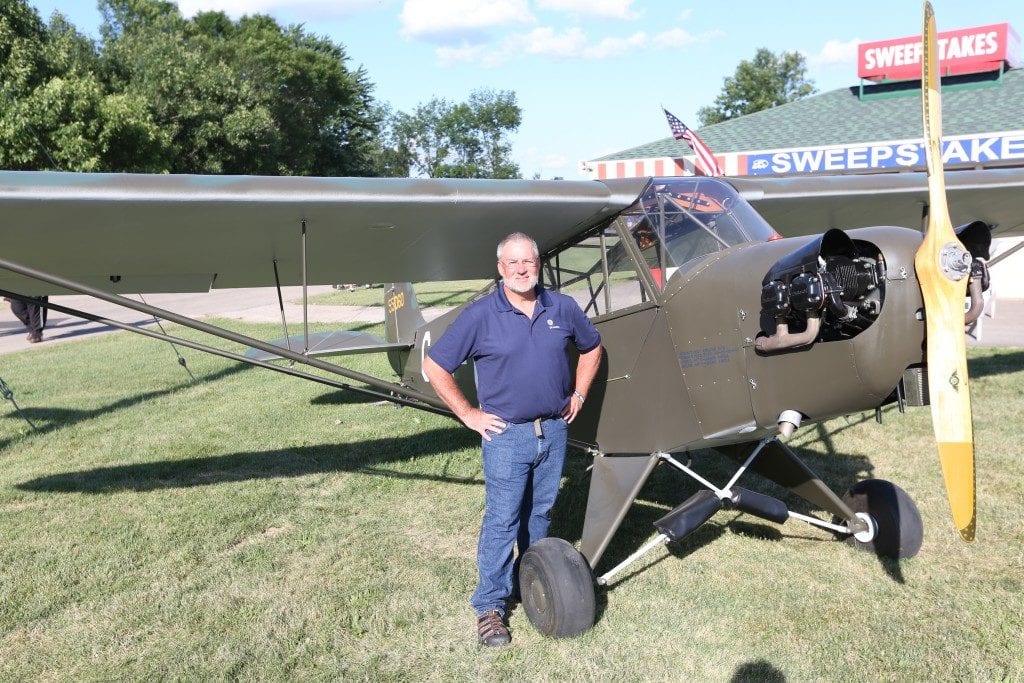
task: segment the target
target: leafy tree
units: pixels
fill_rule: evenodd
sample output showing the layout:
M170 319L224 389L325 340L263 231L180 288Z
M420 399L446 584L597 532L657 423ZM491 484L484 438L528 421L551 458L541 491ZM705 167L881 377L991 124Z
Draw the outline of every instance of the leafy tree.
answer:
M205 13L186 21L173 3L162 0L101 0L102 21L100 46L80 34L56 12L47 27L26 0L0 0L0 168L195 173L365 175L374 171L378 119L374 118L372 87L363 69L347 69L344 48L296 27L282 28L268 16L250 16L235 22L222 13Z
M107 76L112 87L148 101L155 120L169 136L168 165L173 172L326 175L364 175L372 171L376 121L372 116L372 87L362 69L347 70L345 49L325 39L308 34L300 27L281 28L270 16L247 16L235 22L220 12L201 13L191 20L182 19L175 5L159 0L104 0L103 51Z
M403 120L404 114L397 112L387 103L378 103L373 106L371 116L379 128L379 133L375 141L375 150L373 154L374 166L372 175L380 177L408 177L413 163L413 152L408 146L406 140L400 139L398 130L399 122Z
M49 26L44 24L36 11L23 0L1 0L3 12L0 16L0 106L0 167L12 169L29 169L98 170L102 168L105 145L119 126L130 130L134 129L124 117L124 103L107 97L96 73L97 58L91 41L77 32L60 14L54 14Z
M734 75L725 79L722 91L715 99L714 106L704 107L697 112L701 125L709 125L773 107L806 97L816 92L813 81L806 79L806 65L804 56L798 52L783 52L779 56L764 48L759 48L751 61L744 60L739 63Z
M455 103L438 97L417 106L411 114L399 113L388 116L389 144L385 153L394 174L457 178L520 178L519 166L510 160L511 146L506 137L517 130L521 122L521 114L514 91L473 90L467 102Z
M0 0L0 168L171 173L352 176L356 175L511 178L520 174L510 159L508 135L519 127L522 115L513 92L476 91L462 104L435 99L407 115L373 101L371 84L363 68L349 69L345 48L296 26L282 28L269 16L253 15L234 21L221 12L206 12L187 20L168 0L99 0L103 19L99 44L78 33L58 12L45 24L26 0Z

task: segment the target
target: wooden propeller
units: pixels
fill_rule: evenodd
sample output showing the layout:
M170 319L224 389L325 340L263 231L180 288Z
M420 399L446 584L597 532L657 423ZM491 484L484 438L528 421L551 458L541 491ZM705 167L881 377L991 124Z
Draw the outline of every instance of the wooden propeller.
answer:
M974 452L973 434L964 327L964 308L971 258L955 235L948 212L941 154L941 105L934 14L931 3L924 2L924 21L922 67L922 95L929 196L928 222L923 242L916 254L915 265L925 306L929 391L934 433L954 523L963 539L969 541L974 540L976 521Z

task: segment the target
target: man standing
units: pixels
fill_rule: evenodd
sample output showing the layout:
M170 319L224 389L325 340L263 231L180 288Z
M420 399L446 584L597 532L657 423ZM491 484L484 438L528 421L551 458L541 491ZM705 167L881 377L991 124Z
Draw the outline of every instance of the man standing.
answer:
M513 594L513 550L518 541L520 556L532 543L547 536L551 510L558 493L566 449L568 426L580 411L600 363L602 350L597 330L572 298L539 286L539 252L536 242L523 233L513 233L499 243L497 269L503 280L494 293L469 305L431 348L423 368L436 393L465 425L482 435L485 506L477 550L479 583L470 601L477 615L479 642L484 645L505 645L511 640L504 618L507 599ZM474 359L479 407L471 406L451 375L468 357ZM571 371L569 348L570 341L580 353L574 378Z

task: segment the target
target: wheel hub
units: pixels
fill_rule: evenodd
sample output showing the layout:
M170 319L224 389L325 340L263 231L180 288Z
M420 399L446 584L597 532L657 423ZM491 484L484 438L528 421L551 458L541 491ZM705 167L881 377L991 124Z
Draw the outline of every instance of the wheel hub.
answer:
M532 604L538 613L542 614L548 611L548 601L546 592L541 581L533 580L529 587L529 593Z
M877 533L877 525L874 519L868 514L864 512L857 512L856 516L866 522L867 528L860 532L854 533L854 538L861 543L869 543L874 540Z

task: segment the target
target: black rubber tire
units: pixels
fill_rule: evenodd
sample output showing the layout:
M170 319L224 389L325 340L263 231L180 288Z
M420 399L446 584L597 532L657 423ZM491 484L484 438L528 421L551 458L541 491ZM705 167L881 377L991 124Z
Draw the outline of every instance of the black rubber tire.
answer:
M543 635L556 638L577 636L592 627L596 616L596 601L593 575L586 559L569 543L562 539L550 537L536 542L522 556L519 571L519 582L522 604L533 627Z
M855 512L868 513L877 525L877 534L871 542L860 542L852 535L847 537L847 543L861 549L871 551L880 556L891 558L911 558L919 552L923 541L923 524L919 511L910 496L900 487L888 481L879 479L870 479L856 483L842 498Z

